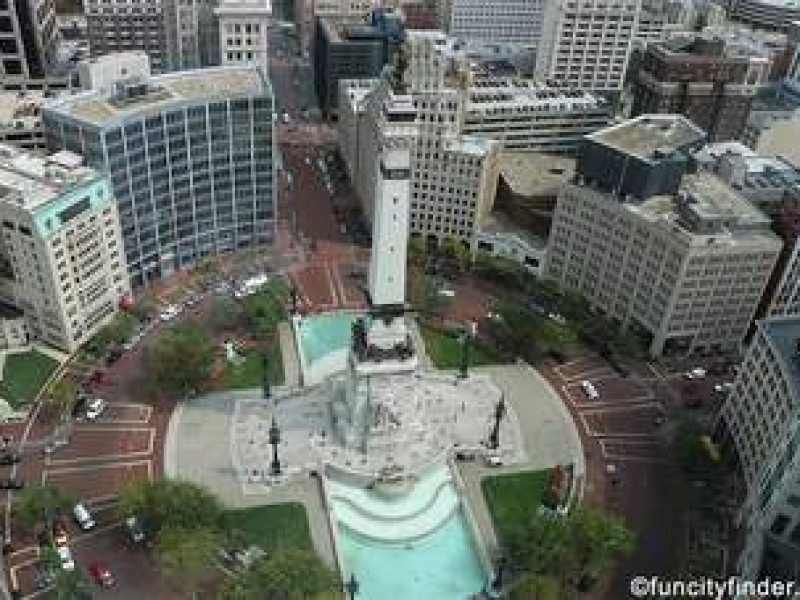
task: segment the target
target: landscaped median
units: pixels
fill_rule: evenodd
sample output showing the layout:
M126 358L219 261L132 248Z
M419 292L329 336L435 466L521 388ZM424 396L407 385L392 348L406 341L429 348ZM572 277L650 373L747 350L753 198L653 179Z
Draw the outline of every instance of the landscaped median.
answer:
M421 322L419 328L425 343L426 352L436 368L443 369L452 369L461 367L463 348L462 336L464 332L454 329L448 329ZM490 348L476 340L470 340L469 355L469 367L497 364L501 362L499 356Z
M7 354L0 383L0 397L16 409L31 403L59 365L58 361L37 350L30 350L22 352Z
M520 523L530 521L539 511L546 494L551 470L541 470L500 475L488 477L482 480L481 486L501 544L518 528Z
M308 521L305 508L300 503L288 503L253 507L228 511L226 515L230 529L241 533L248 544L257 546L269 554L279 550L294 549L313 550Z

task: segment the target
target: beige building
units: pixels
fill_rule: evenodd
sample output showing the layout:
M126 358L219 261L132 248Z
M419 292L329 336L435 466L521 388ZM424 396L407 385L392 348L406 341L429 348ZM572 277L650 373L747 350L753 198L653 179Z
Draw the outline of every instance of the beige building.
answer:
M14 307L24 315L27 338L44 342L71 353L89 339L117 313L120 298L130 293L128 273L123 250L118 214L108 177L84 166L82 157L63 150L46 158L34 156L8 146L0 147L0 304ZM8 338L10 328L3 325L4 337Z
M653 336L650 351L654 357L668 351L688 351L738 348L747 330L782 245L780 239L769 230L769 219L710 172L684 175L679 194L657 195L642 201L623 198L578 184L567 184L559 197L546 252L545 277L581 294L592 304L626 327L635 327Z

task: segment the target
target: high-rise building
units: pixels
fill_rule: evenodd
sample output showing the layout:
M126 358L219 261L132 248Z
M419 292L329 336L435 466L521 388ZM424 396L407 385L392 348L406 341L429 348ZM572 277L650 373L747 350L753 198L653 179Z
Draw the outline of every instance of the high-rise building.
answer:
M452 36L464 40L500 43L538 44L541 33L544 1L540 0L500 0L493 2L482 0L453 0L448 3L449 14L444 15L447 25L446 30Z
M783 243L770 229L769 219L711 172L685 173L686 157L679 157L703 139L703 132L683 117L671 115L648 115L597 132L587 138L587 152L578 162L576 182L565 186L558 200L548 241L544 276L564 288L582 295L587 301L629 329L650 337L650 354L704 350L737 350L744 338Z
M59 36L56 25L55 0L22 0L0 2L0 87L6 86L12 81L22 81L30 79L42 79L49 75L56 58Z
M720 3L725 9L729 19L738 22L744 23L756 29L772 31L787 31L792 23L800 20L800 7L791 0L726 0Z
M726 452L734 455L746 482L746 498L738 514L744 535L744 546L739 558L739 575L746 581L756 581L765 576L774 580L796 581L800 566L800 417L800 373L797 368L800 349L800 318L795 314L769 317L757 323L757 330L738 372L732 389L721 411L715 433L716 440Z
M536 78L550 82L554 85L574 89L600 91L618 91L622 89L627 65L639 22L642 0L554 0L546 3L535 69Z
M315 87L321 110L326 115L335 117L338 113L339 82L343 79L360 78L372 78L378 76L385 65L392 60L394 53L402 38L402 25L397 18L391 16L373 20L370 24L341 24L335 21L317 18L316 25L314 51L314 71Z
M14 311L0 310L0 322L10 317L15 321L23 320L22 334L10 335L9 328L4 326L0 336L6 344L18 343L33 339L47 343L71 353L89 339L117 313L120 299L129 293L130 287L116 206L108 177L82 165L82 157L63 151L45 158L31 155L7 146L0 146L0 283L0 305Z
M167 49L169 70L186 70L209 66L216 66L220 64L220 45L218 25L215 13L218 0L166 0L165 5L168 48Z
M152 69L156 74L170 69L169 47L173 44L168 37L171 30L169 16L169 2L174 0L86 0L84 6L87 22L91 56L96 57L111 53L138 50L146 52L150 58Z
M633 115L654 113L683 114L709 133L710 141L724 141L738 138L744 129L755 92L769 79L770 65L768 57L757 51L750 55L738 45L730 45L722 38L709 35L695 34L689 37L675 37L663 43L649 45L635 75L633 90Z
M269 0L222 0L214 10L218 22L219 52L222 65L239 64L254 62L266 69L268 64L268 31L271 8Z
M125 247L133 285L140 285L193 263L202 256L273 242L275 225L275 201L273 193L273 94L264 70L255 66L229 66L174 73L123 84L115 93L87 92L55 101L46 108L44 116L48 146L81 152L90 164L109 173L119 209Z

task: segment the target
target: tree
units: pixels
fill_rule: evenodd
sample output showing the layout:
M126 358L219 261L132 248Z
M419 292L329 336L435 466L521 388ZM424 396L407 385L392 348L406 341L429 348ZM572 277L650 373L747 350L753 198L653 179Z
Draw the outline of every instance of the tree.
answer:
M214 579L216 575L215 562L221 539L218 532L205 528L188 528L169 526L162 529L159 533L156 548L156 558L159 568L167 580L182 591L194 595L200 587Z
M528 574L518 579L513 586L509 595L509 600L561 600L564 598L562 586L556 577L548 576L534 575Z
M593 582L610 572L621 557L631 552L635 545L635 536L618 517L590 507L581 507L574 511L567 523L570 531L570 553L565 564L571 567L573 581L580 584L586 580Z
M71 409L77 397L78 391L78 384L71 376L65 376L52 383L45 396L46 403L45 405L48 412L53 415L62 415Z
M57 488L47 485L36 484L27 488L22 492L14 505L14 509L18 522L31 532L39 524L49 522L58 511L68 508L73 504L72 499Z
M199 326L192 324L182 324L167 330L145 356L145 366L147 374L160 389L183 396L198 389L211 375L214 362L214 350L211 342Z
M337 577L313 552L296 549L286 549L259 560L238 577L227 581L219 596L219 600L259 600L266 599L299 600L327 600L341 597L342 584Z
M419 261L423 260L427 253L427 244L424 238L418 235L414 235L409 239L408 246L408 252L412 260Z
M88 582L83 572L79 569L67 570L62 567L61 560L58 554L54 548L50 547L44 550L42 557L43 566L53 574L52 587L52 593L51 597L57 600L91 600L91 594Z
M232 330L242 323L244 312L241 305L230 298L226 297L215 301L209 312L207 313L205 321L212 331L217 334Z
M131 336L138 323L138 319L129 312L121 311L117 313L112 321L100 329L91 340L90 344L98 353L103 354L111 348L122 346Z
M530 521L520 524L519 528L509 533L506 543L508 555L517 567L527 572L538 574L552 574L557 573L569 550L569 532L565 520L547 513L539 512Z
M143 480L135 481L124 488L120 494L120 511L123 518L130 515L136 515L141 521L148 536L155 536L165 527L183 529L198 528L207 528L211 529L224 527L225 519L224 510L218 498L201 486L189 482L165 479L160 479L153 481Z

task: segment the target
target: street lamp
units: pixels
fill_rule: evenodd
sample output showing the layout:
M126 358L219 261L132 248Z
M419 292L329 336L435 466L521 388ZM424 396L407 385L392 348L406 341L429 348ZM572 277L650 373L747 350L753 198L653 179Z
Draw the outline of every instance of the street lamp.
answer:
M495 408L494 415L494 421L491 433L490 433L488 442L491 449L497 449L499 446L499 432L500 424L506 412L506 410L504 394L502 394L500 399Z
M349 600L355 600L355 596L359 590L359 584L356 578L354 573L351 573L351 577L344 585L345 592L349 595Z
M281 467L278 456L278 446L280 442L280 431L274 416L269 431L269 442L273 449L273 454L271 464L271 474L274 476L280 475L281 471Z
M271 387L269 382L268 371L269 364L267 354L265 353L261 355L262 367L262 385L263 395L264 399L269 399L271 396Z
M462 349L460 366L459 377L465 380L468 376L469 355L470 349L470 339L475 337L477 326L475 322L471 322L469 330L466 327L463 331L461 339L462 343Z

